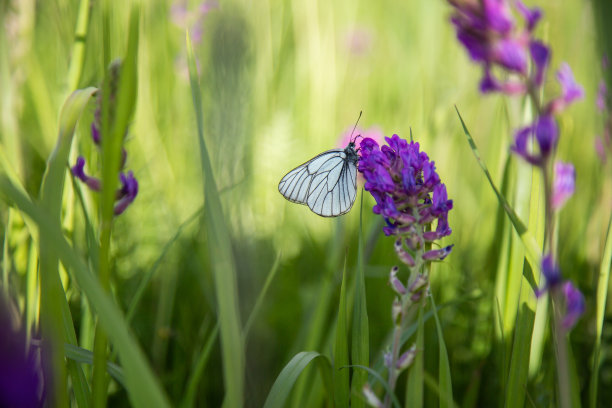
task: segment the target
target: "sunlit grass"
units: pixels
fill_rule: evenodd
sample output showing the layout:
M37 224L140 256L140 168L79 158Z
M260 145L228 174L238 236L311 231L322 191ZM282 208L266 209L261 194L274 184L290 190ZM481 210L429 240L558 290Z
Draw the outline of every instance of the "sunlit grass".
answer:
M141 2L138 13L138 44L133 116L126 110L128 163L139 182L139 195L122 216L114 217L108 253L100 252L101 224L108 216L98 210L105 198L72 181L68 170L80 153L94 170L104 168L89 134L95 102L84 105L71 148L57 164L50 160L62 125L61 109L73 90L104 86L105 59L129 58L130 10L135 1L119 3L61 0L53 2L11 1L0 5L0 170L2 197L0 212L3 239L2 288L14 304L28 335L35 344L45 335L45 313L54 314L58 356L53 366L59 379L64 356L71 381L59 384L72 405L86 406L93 388L92 367L96 321L109 338L108 363L123 375L123 384L106 373L98 384L110 406L144 405L146 401L189 406L260 406L286 400L293 406L319 406L325 401L341 406L362 404L360 389L348 388L349 380L364 376L380 395L384 389L369 374L347 365L368 365L385 376L380 360L393 330L389 309L394 296L387 284L389 268L397 263L391 238L384 236L370 196L360 192L352 212L337 219L319 218L305 207L288 203L277 191L278 182L287 171L324 150L337 147L338 140L362 110L361 127L379 126L387 136L413 137L431 157L455 204L449 220L453 233L439 245L455 244L451 255L431 271L431 288L438 310L436 319L429 304L419 331L416 319L409 339L421 352L414 368L423 367L410 381L404 373L398 382L398 401L421 387L425 406L437 406L444 389L444 353L448 355L454 402L462 406L496 406L515 386L518 405L554 403L555 359L546 317L534 316L534 322L522 321L518 301L534 305L529 272L538 280L539 252L526 254L532 269L524 271L525 237L517 236L471 149L454 106L458 109L495 184L530 229L527 249L542 248L536 178L521 186L519 178L531 170L508 153L512 132L524 117L524 101L478 93L479 72L456 42L446 1L312 2L297 1L225 2L198 15L199 2ZM612 245L609 236L610 164L603 165L594 153L593 138L604 130L595 102L598 83L603 76L596 15L584 1L538 2L546 14L537 34L552 45L554 67L568 60L587 96L563 115L559 158L575 162L578 189L559 216L559 260L567 277L577 282L587 299L587 312L569 336L583 406L596 394L602 407L610 398L606 289ZM540 339L520 343L532 346L531 358L512 360L513 340L532 323ZM295 355L306 369L294 378L278 376ZM59 171L49 188L59 196L49 205L44 193L43 174ZM100 258L108 256L108 292L98 278ZM601 362L598 380L591 377L595 343ZM177 19L174 3L187 5L188 19ZM507 378L511 362L520 365L520 378ZM61 322L62 304L70 306L70 325ZM49 283L40 277L50 266L57 279ZM550 77L544 92L555 94L558 86ZM45 296L65 293L67 304ZM184 38L191 34L192 55ZM80 8L90 3L90 17ZM201 39L193 36L201 22Z

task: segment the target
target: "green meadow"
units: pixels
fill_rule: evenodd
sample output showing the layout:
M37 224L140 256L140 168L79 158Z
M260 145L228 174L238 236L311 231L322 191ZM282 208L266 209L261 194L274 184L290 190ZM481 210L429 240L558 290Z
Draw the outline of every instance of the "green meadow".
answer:
M535 289L545 286L541 271L545 230L543 179L538 171L510 151L515 130L531 121L532 107L528 97L479 92L482 68L473 62L458 41L450 17L454 9L445 1L303 1L297 0L221 1L0 0L0 159L1 313L13 322L0 330L7 343L18 332L19 346L34 359L40 386L23 388L42 406L183 407L366 407L363 385L368 384L385 406L468 407L609 407L612 401L612 309L606 305L612 256L612 148L603 161L595 148L596 136L605 135L611 110L596 107L600 81L612 81L612 69L601 62L604 55L612 56L611 8L605 0L525 1L544 12L534 34L551 48L550 69L539 96L547 100L560 93L554 72L567 61L585 96L557 117L560 134L556 157L576 166L575 193L555 216L554 242L563 279L570 279L585 297L585 311L572 329L556 337L553 306L547 296L536 298ZM409 271L394 252L394 238L383 234L384 219L371 211L376 202L359 181L353 210L337 218L324 218L282 197L277 184L288 171L324 151L341 147L362 111L357 132L413 139L432 160L454 206L447 217L452 233L433 246L454 245L450 254L429 269L429 293L401 331L403 351L415 343L416 357L390 391L384 357L395 333L391 310L395 295L389 283L389 270L400 265L399 277L406 282ZM137 181L137 195L120 214L122 180L130 170ZM6 387L18 389L19 376L0 359L0 389L0 406ZM84 158L89 185L73 175L78 156ZM559 361L558 344L567 345L566 360ZM102 135L98 144L92 138L92 122Z

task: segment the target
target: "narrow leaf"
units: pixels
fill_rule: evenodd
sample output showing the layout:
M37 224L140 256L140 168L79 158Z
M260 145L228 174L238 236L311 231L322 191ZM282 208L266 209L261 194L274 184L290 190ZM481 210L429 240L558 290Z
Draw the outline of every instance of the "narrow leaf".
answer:
M324 381L328 375L331 380L331 365L327 357L316 352L301 352L295 355L287 365L283 369L277 378L272 387L263 408L283 408L288 396L296 381L305 368L315 359L319 362ZM328 389L332 389L331 384L328 384ZM327 375L323 373L327 370Z
M431 301L436 325L439 347L439 382L440 396L439 398L440 408L452 407L455 405L453 400L452 385L450 366L447 349L444 340L442 328L437 311L433 296L429 296Z
M204 224L208 238L208 248L212 265L217 303L222 355L223 371L226 397L225 402L228 407L240 407L244 405L244 353L237 292L236 271L232 254L229 232L221 204L210 158L204 136L204 126L201 96L194 53L191 45L189 33L186 34L187 55L191 88L197 126L200 155L204 188L205 205L204 210Z
M340 296L336 329L336 334L334 350L333 372L335 407L349 407L349 395L350 391L349 384L349 369L345 368L349 363L348 351L349 347L348 342L347 288L348 280L346 272L346 258L345 260L342 277L342 282L340 292Z

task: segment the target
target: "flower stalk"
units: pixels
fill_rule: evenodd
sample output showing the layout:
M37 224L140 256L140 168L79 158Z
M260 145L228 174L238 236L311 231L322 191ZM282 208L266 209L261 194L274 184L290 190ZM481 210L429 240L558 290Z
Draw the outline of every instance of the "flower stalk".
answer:
M448 223L448 212L452 207L452 201L448 200L445 185L441 183L435 168L435 164L420 148L418 143L405 141L395 134L386 140L387 144L380 147L377 142L369 138L364 138L361 143L361 157L358 168L365 178L365 188L375 198L376 202L373 212L382 216L386 224L382 231L388 236L396 236L394 248L399 260L405 265L409 272L406 284L399 278L400 268L395 266L390 270L389 283L397 296L392 304L391 313L394 326L392 340L389 351L384 355L385 365L388 371L387 381L389 390L394 391L399 375L411 365L417 352L414 344L402 353L401 335L406 328L415 309L424 305L424 295L428 294L430 265L445 258L452 251L452 246L433 249L433 243L452 233ZM369 387L363 390L371 406L390 408L393 395L387 394L382 402L372 396L372 391Z

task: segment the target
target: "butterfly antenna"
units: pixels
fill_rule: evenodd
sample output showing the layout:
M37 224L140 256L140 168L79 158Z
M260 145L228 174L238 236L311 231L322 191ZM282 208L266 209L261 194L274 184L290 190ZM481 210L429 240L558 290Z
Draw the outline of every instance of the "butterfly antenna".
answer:
M362 111L360 111L358 118L351 133L350 137L352 140L352 137L356 129L358 123L362 115ZM354 143L354 140L353 141Z

